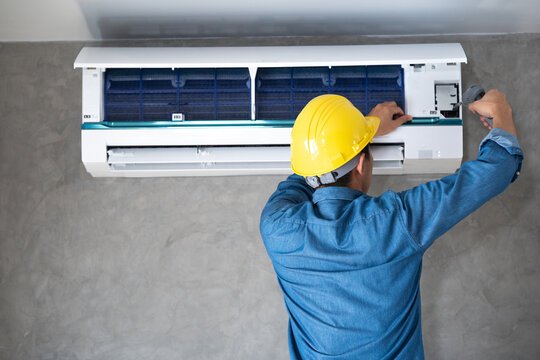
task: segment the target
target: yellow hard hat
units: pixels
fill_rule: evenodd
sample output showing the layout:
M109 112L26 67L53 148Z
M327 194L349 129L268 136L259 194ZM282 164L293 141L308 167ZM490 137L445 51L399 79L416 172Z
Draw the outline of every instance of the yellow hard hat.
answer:
M375 135L380 123L380 118L373 116L364 116L349 100L342 96L331 94L325 94L312 99L303 109L297 117L292 130L291 153L291 164L293 172L304 177L319 176L332 172L350 161L368 145Z

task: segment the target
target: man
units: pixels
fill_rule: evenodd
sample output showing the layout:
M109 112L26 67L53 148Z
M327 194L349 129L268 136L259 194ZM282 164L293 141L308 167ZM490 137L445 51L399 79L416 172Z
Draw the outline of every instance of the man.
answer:
M424 358L421 331L419 282L423 254L438 237L490 199L502 192L518 176L522 158L510 106L504 94L492 89L480 100L471 104L468 109L481 116L482 123L491 130L481 143L477 160L466 162L456 173L399 193L389 191L376 198L367 195L371 183L373 162L368 145L374 136L387 134L410 119L394 102L378 104L366 118L345 98L337 95L323 95L312 100L299 114L292 131L292 168L295 173L279 184L263 210L261 218L261 234L277 275L289 316L289 347L291 359L420 359ZM493 126L489 125L485 118L493 118Z

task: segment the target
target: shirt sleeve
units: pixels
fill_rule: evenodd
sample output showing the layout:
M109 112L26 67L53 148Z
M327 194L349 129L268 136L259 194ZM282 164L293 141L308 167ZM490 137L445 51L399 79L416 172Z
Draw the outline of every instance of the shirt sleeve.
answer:
M293 174L279 184L277 188L268 200L261 214L259 229L265 243L265 238L280 228L275 226L275 221L284 215L289 218L293 217L306 201L311 202L315 190L307 184L303 177Z
M491 130L481 143L477 160L465 162L457 172L438 180L429 182L405 191L396 194L396 199L403 223L411 236L423 250L427 249L434 241L461 220L473 212L490 199L501 193L519 174L523 157L523 153L515 136L501 129L496 128Z
M277 213L283 213L297 205L301 204L307 201L311 202L313 195L314 189L309 186L303 177L294 174L289 176L286 180L280 182L275 192L272 194L264 208L261 215L261 230L264 230L265 224L269 218Z

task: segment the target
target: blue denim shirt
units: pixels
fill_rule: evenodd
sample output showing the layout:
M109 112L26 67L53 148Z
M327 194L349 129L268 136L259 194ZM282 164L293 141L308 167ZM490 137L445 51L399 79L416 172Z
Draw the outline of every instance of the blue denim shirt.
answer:
M422 359L424 355L421 332L419 284L423 252L440 236L487 201L503 191L514 179L520 168L523 154L515 137L501 129L493 129L482 142L477 160L465 162L457 172L436 181L432 181L399 193L389 191L376 198L346 187L330 187L314 190L307 185L302 177L293 174L280 184L263 209L260 226L261 234L275 270L289 316L289 347L291 359Z

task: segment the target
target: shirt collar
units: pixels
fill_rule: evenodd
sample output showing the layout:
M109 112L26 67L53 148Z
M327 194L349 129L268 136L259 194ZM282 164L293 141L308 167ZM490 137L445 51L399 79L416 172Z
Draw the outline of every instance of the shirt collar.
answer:
M346 187L336 186L331 186L318 189L314 192L312 202L317 203L324 200L342 200L351 201L357 198L363 194L363 192Z

